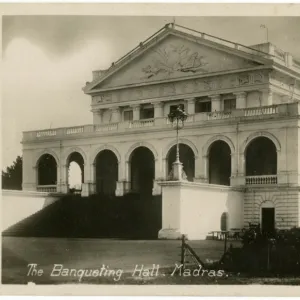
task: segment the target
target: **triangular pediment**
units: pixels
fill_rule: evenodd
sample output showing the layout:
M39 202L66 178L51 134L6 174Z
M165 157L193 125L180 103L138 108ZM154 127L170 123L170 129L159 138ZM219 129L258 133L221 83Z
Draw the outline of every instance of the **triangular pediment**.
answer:
M140 52L136 54L119 68L116 65L111 71L110 69L90 85L87 92L95 90L111 88L136 84L142 84L166 80L170 80L180 78L185 78L192 75L202 75L219 72L253 68L264 64L262 58L247 54L236 49L230 49L225 46L199 39L195 39L191 38L187 35L181 35L171 31L149 47L141 47Z

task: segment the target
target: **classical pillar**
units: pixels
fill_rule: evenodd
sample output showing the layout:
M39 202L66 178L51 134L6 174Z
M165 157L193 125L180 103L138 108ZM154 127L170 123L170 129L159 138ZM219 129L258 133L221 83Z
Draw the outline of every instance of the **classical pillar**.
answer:
M100 110L93 111L93 124L96 125L97 125L102 123L102 119L103 111L102 109L98 109Z
M211 106L212 112L216 111L220 111L222 110L221 107L221 96L219 95L212 95L208 97L212 98L211 99Z
M247 93L245 92L240 92L238 93L234 93L235 96L236 94L236 108L239 109L243 109L247 107Z
M203 178L203 182L208 183L209 181L209 160L208 155L203 155L202 160L203 158L203 171L204 173Z
M81 195L84 197L91 195L96 193L95 187L96 188L95 170L96 164L91 164L87 162L87 163L84 164L84 181L82 184L82 191Z
M162 179L164 180L168 180L168 175L170 174L167 174L168 168L168 161L166 157L162 159Z
M140 120L140 105L138 104L130 106L133 108L133 120Z
M188 98L190 99L185 99L187 103L187 112L190 116L191 115L195 114L195 98Z
M238 154L236 153L231 153L231 168L230 181L230 185L235 185L236 179L238 176Z
M153 186L152 193L154 195L160 195L161 193L161 186L157 183L159 182L163 180L164 180L163 171L163 163L164 161L161 156L157 159L155 159L155 177L153 182Z
M122 158L121 161L118 162L118 180L116 184L116 193L115 191L116 196L122 196L128 192L129 192L129 184L126 178L126 172L127 174L126 167L127 163L123 164L124 160Z
M262 106L269 106L273 104L273 91L270 89L263 89L262 91L261 89L262 97Z
M131 166L129 161L125 161L125 165L123 162L121 165L119 161L119 179L117 182L116 192L116 196L122 196L127 193L130 192L131 186L131 172L130 168Z
M205 177L204 166L205 161L204 161L203 157L199 156L197 157L195 157L195 176L194 181L197 182L201 183L205 183L207 182L207 178Z
M112 107L111 110L112 113L111 118L111 123L116 123L121 121L121 118L120 107Z
M67 194L69 190L68 177L69 170L68 165L64 164L65 165L58 165L57 168L57 192L63 193Z
M154 104L153 102L154 110L154 118L160 118L164 116L164 112L163 110L164 104L161 102L155 102Z
M245 157L244 153L239 153L238 157L239 161L239 167L238 172L239 176L244 176L246 175L245 171L246 172L245 168L246 164Z

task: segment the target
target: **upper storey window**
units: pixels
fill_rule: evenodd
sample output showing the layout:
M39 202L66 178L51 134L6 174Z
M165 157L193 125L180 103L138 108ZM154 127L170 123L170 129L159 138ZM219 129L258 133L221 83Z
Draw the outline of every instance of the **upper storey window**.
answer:
M224 111L228 111L235 110L236 108L236 97L233 95L225 95L223 99L224 109Z
M153 106L151 107L142 107L141 111L140 112L140 119L149 119L154 118L154 110Z
M133 111L131 110L125 110L123 113L123 120L125 121L129 121L133 120Z
M196 98L195 109L195 113L210 112L211 112L211 100L207 97Z
M176 110L178 106L182 109L181 110L185 111L184 110L184 104L180 104L176 105L171 105L170 108L169 112L171 113Z

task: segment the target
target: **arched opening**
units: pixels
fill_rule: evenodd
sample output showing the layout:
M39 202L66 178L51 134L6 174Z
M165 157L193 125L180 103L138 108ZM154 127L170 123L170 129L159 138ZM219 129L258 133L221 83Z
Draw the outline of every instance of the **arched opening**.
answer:
M84 181L84 160L82 156L79 152L74 152L69 155L69 156L67 160L67 164L68 174L67 178L68 180L68 187L70 192L74 193L78 193L80 192L82 188L82 184Z
M137 148L132 152L130 157L131 171L131 188L132 192L143 194L152 195L153 182L155 174L155 159L153 153L146 147L142 146Z
M227 143L221 140L218 140L213 143L210 148L209 153L209 184L226 185L230 185L231 167L231 152L230 148Z
M195 156L193 151L188 145L184 144L179 144L179 151L180 161L183 165L183 169L187 176L187 180L189 181L193 181L195 176ZM167 155L167 162L168 166L167 171L168 169L168 176L172 170L172 166L176 158L176 145L174 145L169 151Z
M249 143L246 149L245 159L246 161L246 176L272 175L277 174L277 154L276 147L272 141L268 138L264 137L257 137Z
M55 159L52 155L48 154L45 154L40 157L37 167L38 171L38 185L56 185L57 183L57 164Z
M98 194L110 195L111 196L115 195L116 185L117 180L118 182L118 160L114 152L110 150L106 149L98 153L95 159L96 177L96 190Z
M228 229L228 212L223 212L221 216L220 225L221 232L222 231L228 231L229 227Z

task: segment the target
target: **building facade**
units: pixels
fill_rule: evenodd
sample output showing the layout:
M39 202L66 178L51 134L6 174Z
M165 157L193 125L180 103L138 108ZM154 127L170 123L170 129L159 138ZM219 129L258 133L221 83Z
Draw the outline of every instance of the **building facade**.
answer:
M105 70L94 71L92 83L88 81L83 89L86 94L91 96L91 111L93 115L93 124L72 127L23 132L23 190L31 190L68 193L68 169L72 161L77 162L82 171L82 196L98 193L111 194L121 196L132 191L156 194L161 194L160 182L167 180L175 157L176 135L167 115L180 104L189 115L179 135L180 156L188 181L238 188L243 191L243 224L250 222L285 228L300 226L300 164L299 151L300 133L299 129L300 97L300 61L269 43L248 47L169 23L152 36Z

